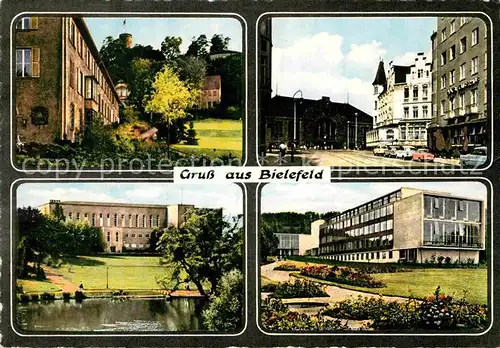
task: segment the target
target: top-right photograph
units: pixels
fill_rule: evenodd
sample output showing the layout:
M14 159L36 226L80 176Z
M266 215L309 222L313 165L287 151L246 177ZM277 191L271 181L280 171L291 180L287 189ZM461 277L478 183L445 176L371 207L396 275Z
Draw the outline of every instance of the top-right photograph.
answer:
M475 15L432 17L286 17L271 14L261 17L257 25L258 35L258 153L260 165L269 166L319 166L342 167L409 167L455 169L483 169L491 164L491 102L487 101L491 93L491 75L490 28L485 21L487 17Z

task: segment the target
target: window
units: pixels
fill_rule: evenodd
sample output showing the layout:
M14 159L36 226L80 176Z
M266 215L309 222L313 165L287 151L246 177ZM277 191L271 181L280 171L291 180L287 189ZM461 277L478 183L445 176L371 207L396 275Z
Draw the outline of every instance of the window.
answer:
M423 84L422 89L423 100L427 100L428 96L428 85L424 85Z
M418 69L418 70L417 74L418 78L422 78L423 76L423 69Z
M115 235L116 236L115 239L117 243L119 240L119 234L117 231Z
M460 67L460 80L461 80L465 79L466 75L466 63L463 63Z
M422 108L423 114L423 118L428 118L428 106L424 105Z
M441 42L445 41L446 39L446 28L442 30L441 33Z
M86 76L88 77L85 77L85 99L92 99L96 101L97 101L97 87L96 82L94 78L90 76Z
M455 109L456 99L453 95L450 99L450 110L454 110Z
M139 216L138 213L135 217L135 227L139 227Z
M413 89L413 99L418 99L418 86L414 86Z
M111 226L110 219L110 214L107 214L107 226Z
M467 39L468 38L464 37L460 39L460 52L461 54L465 52L466 52L467 48Z
M75 107L74 103L71 103L70 106L70 121L69 128L72 132L75 128Z
M80 220L80 213L76 213L76 220Z
M440 114L443 115L444 115L445 111L445 100L441 100L440 107Z
M146 227L146 216L144 215L142 215L142 227Z
M477 56L473 58L471 62L471 75L478 73L479 69L479 60Z
M38 17L23 17L17 22L16 27L17 30L33 30L38 29Z
M446 51L444 51L443 53L442 51L441 58L441 66L445 65L447 61L446 60Z
M75 46L75 36L76 30L74 22L70 18L70 26L69 39L73 46Z
M17 76L22 77L40 77L40 48L33 48L31 49L16 49L16 70Z
M444 89L446 86L446 75L442 75L441 78L441 89Z
M413 118L418 118L418 106L413 106Z
M70 66L69 77L69 81L70 87L75 88L75 75L76 77L75 70L75 66L73 61L71 59L70 61Z
M472 106L476 106L478 101L478 89L476 88L470 91L471 98L470 103Z
M150 227L153 227L154 225L153 219L153 215L150 215L149 218L149 223Z
M478 42L479 34L479 30L480 29L477 28L473 29L472 34L471 46L473 46L477 44Z
M374 104L374 109L377 110L377 101L375 101Z
M99 226L103 226L103 214L99 214Z
M456 21L457 20L453 19L450 24L450 35L454 33L456 30Z
M409 98L409 89L410 88L406 87L404 89L404 98L407 99Z
M456 71L455 70L451 70L449 74L449 82L450 86L454 84L455 82L455 75Z
M107 232L107 241L110 242L110 232Z
M114 225L115 227L118 226L118 215L116 214L114 214Z
M467 20L467 17L460 17L460 24L461 26L465 24Z
M449 59L450 61L455 59L456 55L456 47L454 44L452 47L451 45L449 52L450 52L449 55Z
M459 108L463 108L465 103L465 93L460 93L459 96Z

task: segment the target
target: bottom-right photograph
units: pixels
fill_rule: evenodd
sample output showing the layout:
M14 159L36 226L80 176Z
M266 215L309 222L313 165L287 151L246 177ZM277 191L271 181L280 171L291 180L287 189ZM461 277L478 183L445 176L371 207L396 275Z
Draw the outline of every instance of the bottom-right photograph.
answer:
M491 325L489 264L491 257L489 189L480 181L442 181L384 182L361 182L318 184L267 184L261 188L259 249L260 257L260 327L265 333L321 332L344 332L437 334L484 333Z

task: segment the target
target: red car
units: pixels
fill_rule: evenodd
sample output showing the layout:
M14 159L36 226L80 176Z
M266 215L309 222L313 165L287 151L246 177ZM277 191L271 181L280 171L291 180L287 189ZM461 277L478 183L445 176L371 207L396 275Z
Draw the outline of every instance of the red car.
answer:
M434 155L431 153L426 149L418 149L417 151L412 154L412 160L417 161L423 162L426 161L433 162L434 160Z

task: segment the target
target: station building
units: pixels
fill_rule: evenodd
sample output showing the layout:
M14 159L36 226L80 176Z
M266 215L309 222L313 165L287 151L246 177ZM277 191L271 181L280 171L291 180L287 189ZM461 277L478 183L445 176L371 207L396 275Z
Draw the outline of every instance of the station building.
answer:
M473 258L475 263L479 263L479 252L485 248L485 201L455 196L445 193L406 188L402 188L398 190L348 210L328 220L320 226L319 256L324 259L361 262L408 262L423 263L434 258L449 257L451 262L465 262Z

